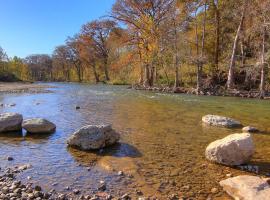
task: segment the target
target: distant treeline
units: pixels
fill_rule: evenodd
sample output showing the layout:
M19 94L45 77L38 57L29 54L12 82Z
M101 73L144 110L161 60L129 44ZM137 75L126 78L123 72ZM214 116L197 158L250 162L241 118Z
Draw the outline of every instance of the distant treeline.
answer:
M270 55L269 47L270 9L270 0L140 0L117 0L108 16L84 24L79 32L74 36L67 38L66 43L60 46L56 47L52 55L31 55L23 59L16 57L9 59L1 49L1 71L14 73L19 79L38 81L64 81L126 83L134 83L146 87L159 86L182 87L194 87L198 93L216 89L220 87L231 89L235 88L247 90L258 89L262 98L270 85L268 70Z

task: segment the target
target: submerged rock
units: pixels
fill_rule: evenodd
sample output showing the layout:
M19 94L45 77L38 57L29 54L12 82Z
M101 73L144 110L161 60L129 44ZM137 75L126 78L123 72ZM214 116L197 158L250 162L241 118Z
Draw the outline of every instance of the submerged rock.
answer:
M22 126L27 132L32 133L51 133L55 131L56 125L53 123L45 119L41 118L35 118L31 119L28 119L23 121Z
M243 128L242 127L242 131L246 133L254 133L259 132L259 129L256 128L251 126L247 126Z
M243 176L239 176L220 181L220 184L223 188L229 195L235 199L248 200L265 200L270 199L270 186L267 181L259 177L246 175L241 175Z
M214 115L207 115L202 117L202 121L206 124L213 126L227 127L228 128L240 127L243 125L240 122L231 118L226 117L222 116Z
M246 133L241 133L243 134L232 134L222 139L214 141L207 146L205 153L206 158L211 161L221 164L232 166L239 165L243 164L249 161L252 156L254 152L254 147L252 137L250 134Z
M1 114L0 115L0 132L20 131L22 128L21 123L22 125L23 118L21 114L15 113L3 113Z
M110 145L114 144L119 141L120 137L120 136L116 131L112 129L111 125L89 125L81 128L74 133L72 135L67 141L68 146L73 146L78 148L82 150L94 150L103 148Z

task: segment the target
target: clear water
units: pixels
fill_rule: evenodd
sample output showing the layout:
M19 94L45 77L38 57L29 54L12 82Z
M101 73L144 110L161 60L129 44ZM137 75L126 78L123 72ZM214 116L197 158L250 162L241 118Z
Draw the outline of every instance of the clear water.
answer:
M236 175L249 173L235 169L209 163L204 159L204 152L207 145L211 142L232 133L241 132L237 129L227 129L202 126L201 117L206 114L217 114L235 118L245 125L251 125L265 131L261 134L254 134L256 152L250 164L259 166L259 174L265 174L270 173L270 122L270 106L269 101L223 97L214 97L164 94L130 90L120 86L114 86L60 83L51 83L58 87L52 89L54 93L38 94L0 94L0 103L16 103L15 107L2 107L0 112L17 112L23 114L24 118L43 117L48 119L58 125L55 133L48 135L27 135L23 137L19 134L0 134L0 153L1 167L29 163L34 166L19 177L27 182L26 176L31 176L33 181L48 190L54 188L65 193L65 186L80 189L84 193L88 194L96 191L99 181L104 180L107 184L107 192L117 196L128 192L131 196L136 196L135 190L141 190L145 196L155 196L165 200L169 194L176 194L195 199L205 199L210 196L216 199L224 199L228 198L218 185L219 181L225 178L228 173ZM83 152L66 147L66 139L77 129L85 124L111 123L116 130L121 133L121 143L102 152ZM211 194L211 190L214 186L220 190L217 194ZM6 156L14 156L14 161L10 162L6 161ZM116 174L121 170L127 175L122 178ZM80 110L75 109L76 104L80 106Z

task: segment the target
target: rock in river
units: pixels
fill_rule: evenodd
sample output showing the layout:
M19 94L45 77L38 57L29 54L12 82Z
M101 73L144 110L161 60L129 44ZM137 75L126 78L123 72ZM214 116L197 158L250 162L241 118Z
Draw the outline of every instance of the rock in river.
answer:
M227 127L228 128L240 127L243 125L240 122L231 118L226 117L222 116L214 115L206 115L202 117L202 121L206 124L213 126Z
M20 131L22 126L21 126L23 119L22 115L17 113L4 113L0 114L0 132L18 131Z
M270 198L270 186L267 181L262 178L254 176L244 175L240 176L239 176L220 181L220 184L223 188L229 195L235 199L248 200L269 200Z
M259 129L256 128L251 126L247 126L243 128L242 127L242 131L246 133L255 133L259 132Z
M72 135L67 141L68 146L73 146L78 148L82 150L92 150L104 148L104 147L109 146L119 141L120 137L120 135L113 129L112 129L111 125L89 125L81 128L74 133Z
M54 132L56 127L55 124L45 119L41 118L35 118L31 119L28 119L23 121L22 126L27 132L32 133L50 133Z
M207 146L205 153L206 158L209 160L217 163L226 165L231 166L240 165L245 163L249 161L252 156L254 152L254 147L252 137L250 134L246 133L243 133L239 134L232 134L222 139L214 141Z

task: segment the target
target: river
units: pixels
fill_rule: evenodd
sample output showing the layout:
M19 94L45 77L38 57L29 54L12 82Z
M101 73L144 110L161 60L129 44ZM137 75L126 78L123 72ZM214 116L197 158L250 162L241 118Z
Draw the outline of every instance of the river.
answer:
M260 175L270 173L270 108L269 101L224 97L195 96L183 94L167 94L130 90L123 86L92 85L69 83L50 83L57 88L51 88L52 93L36 94L0 94L0 102L6 104L15 102L16 106L0 108L2 112L17 112L23 114L24 118L43 117L53 122L58 126L55 133L47 135L36 135L0 134L0 153L1 167L30 163L33 167L20 175L21 180L27 181L27 176L32 176L31 181L49 190L53 188L59 191L67 192L65 187L80 189L82 193L96 192L100 180L107 182L107 192L117 196L127 193L136 197L139 190L146 196L156 196L164 200L171 194L177 194L194 199L205 199L209 197L216 199L228 199L217 183L226 177L226 174L238 175L249 173L240 170L210 163L205 160L204 153L206 146L211 142L232 133L241 132L241 129L229 129L204 126L201 122L201 116L208 114L216 114L231 117L240 121L245 125L252 125L265 132L260 134L254 134L254 140L256 147L256 153L249 164L258 167ZM66 139L76 130L83 125L109 123L121 134L121 140L119 144L99 152L83 152L66 147ZM6 161L6 156L13 156L14 162ZM218 188L218 193L212 194L210 189ZM117 174L120 170L124 172L125 176L121 177ZM82 108L78 110L74 109L77 105Z

